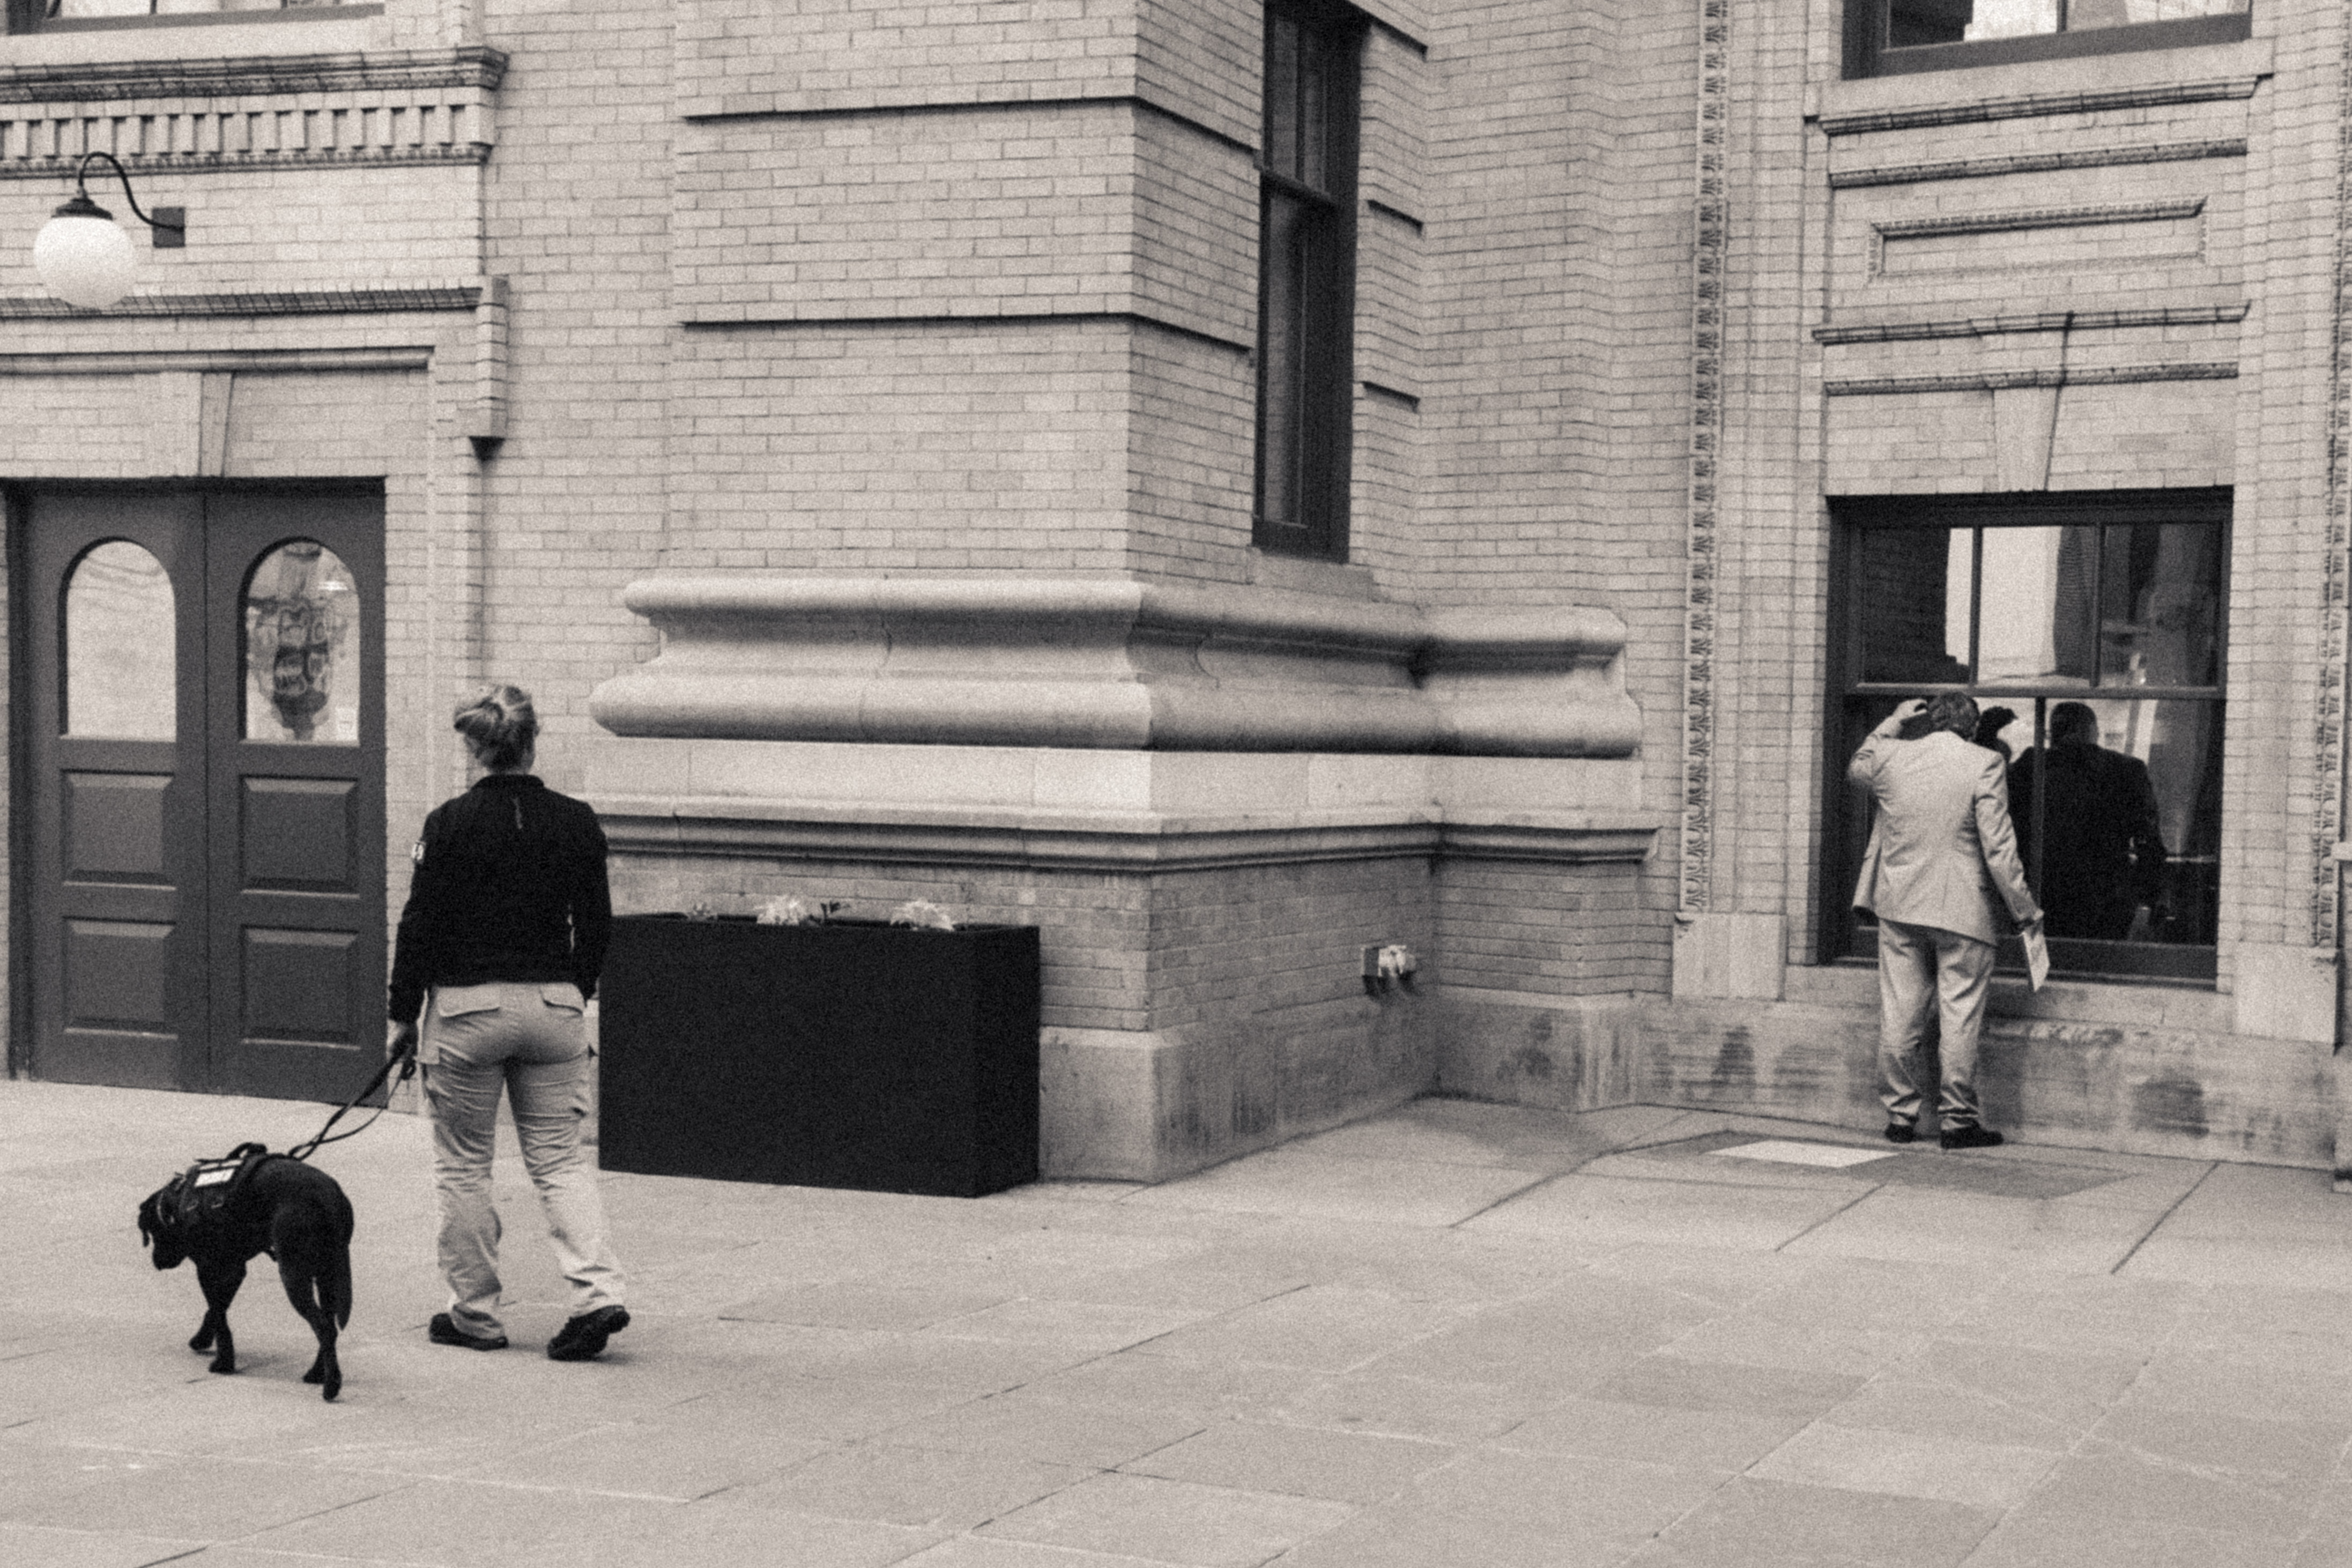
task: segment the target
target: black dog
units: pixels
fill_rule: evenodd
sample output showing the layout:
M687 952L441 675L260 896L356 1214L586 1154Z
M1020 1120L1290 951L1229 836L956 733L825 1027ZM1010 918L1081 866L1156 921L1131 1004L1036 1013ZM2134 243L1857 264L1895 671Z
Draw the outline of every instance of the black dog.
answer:
M236 1372L235 1347L226 1313L246 1276L247 1259L266 1251L275 1260L289 1302L310 1324L319 1343L318 1354L302 1381L321 1385L324 1399L336 1399L342 1382L335 1350L338 1327L348 1323L353 1300L348 1246L355 1227L352 1207L333 1177L287 1155L268 1155L251 1145L232 1175L218 1174L223 1162L198 1167L148 1197L139 1207L139 1230L158 1270L172 1269L192 1257L208 1308L189 1348L215 1352L211 1373ZM203 1190L214 1180L225 1185L217 1194Z

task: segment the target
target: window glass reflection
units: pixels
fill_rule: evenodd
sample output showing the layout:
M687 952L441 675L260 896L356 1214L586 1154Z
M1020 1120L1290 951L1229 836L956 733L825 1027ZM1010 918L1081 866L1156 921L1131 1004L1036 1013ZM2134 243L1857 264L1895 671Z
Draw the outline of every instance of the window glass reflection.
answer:
M2052 937L2211 944L2217 915L2221 706L2209 701L2092 698L2042 702L2042 743L2020 754L2011 768L2011 803L2029 874L2047 913Z
M2100 677L2101 685L2211 685L2219 683L2221 611L2221 531L2216 528L2189 525L2144 525L2106 529L2101 583Z
M2248 11L2250 0L1888 0L1886 37L1888 47L1993 40L2237 14Z
M2092 604L2099 530L2088 526L1987 528L1982 534L1983 585L1979 638L1981 684L2090 684L2095 667Z
M173 588L164 568L152 553L135 543L118 539L100 543L83 555L71 572L64 593L65 733L74 737L170 741L176 737L175 606Z
M313 540L294 540L268 551L249 577L244 604L247 664L245 737L257 741L355 745L359 742L360 695L362 689L361 607L355 581L337 555Z
M1862 537L1860 628L1864 681L1890 683L1964 684L1969 680L1969 633L1972 578L1972 537L1969 530L1883 528L1868 530Z
M47 0L45 18L58 20L97 17L169 16L244 11L323 8L345 4L348 0Z

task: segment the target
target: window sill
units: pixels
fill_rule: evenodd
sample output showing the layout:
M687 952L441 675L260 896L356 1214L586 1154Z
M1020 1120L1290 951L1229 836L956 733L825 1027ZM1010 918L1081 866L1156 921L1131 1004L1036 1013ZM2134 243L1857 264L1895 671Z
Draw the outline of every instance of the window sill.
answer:
M199 16L131 26L81 26L11 35L0 39L0 66L68 66L131 61L358 53L389 48L393 37L383 5L367 5L313 11Z
M2234 43L1953 68L1948 70L1814 82L1807 92L1806 116L1834 135L1873 129L1873 118L1899 114L1907 119L1948 109L1955 119L1989 101L2015 106L2043 99L2052 106L2044 112L2064 112L2066 101L2116 93L2165 93L2213 82L2254 80L2274 74L2274 47L2270 37L2256 37Z

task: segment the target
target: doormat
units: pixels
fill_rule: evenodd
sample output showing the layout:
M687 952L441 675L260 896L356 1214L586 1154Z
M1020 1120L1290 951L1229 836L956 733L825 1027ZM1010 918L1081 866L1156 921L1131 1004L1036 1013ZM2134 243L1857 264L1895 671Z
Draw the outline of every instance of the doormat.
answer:
M1845 1167L1894 1157L1895 1151L1769 1139L1715 1149L1714 1155L1825 1167Z

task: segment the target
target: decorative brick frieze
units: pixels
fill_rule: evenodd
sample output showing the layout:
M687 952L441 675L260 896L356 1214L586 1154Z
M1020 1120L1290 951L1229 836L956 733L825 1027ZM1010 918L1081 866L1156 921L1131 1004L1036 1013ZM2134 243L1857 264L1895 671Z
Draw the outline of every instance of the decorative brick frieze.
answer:
M1678 914L1686 915L1708 910L1712 900L1715 792L1715 656L1719 554L1719 460L1724 427L1724 291L1730 227L1725 136L1729 98L1729 0L1699 0L1700 49L1696 102L1689 447L1685 586L1683 812L1680 837Z
M1832 190L1916 184L1961 179L1995 178L2064 171L2247 156L2248 143L2243 136L2200 141L2063 150L1942 162L1858 168L1831 172L1827 182Z

